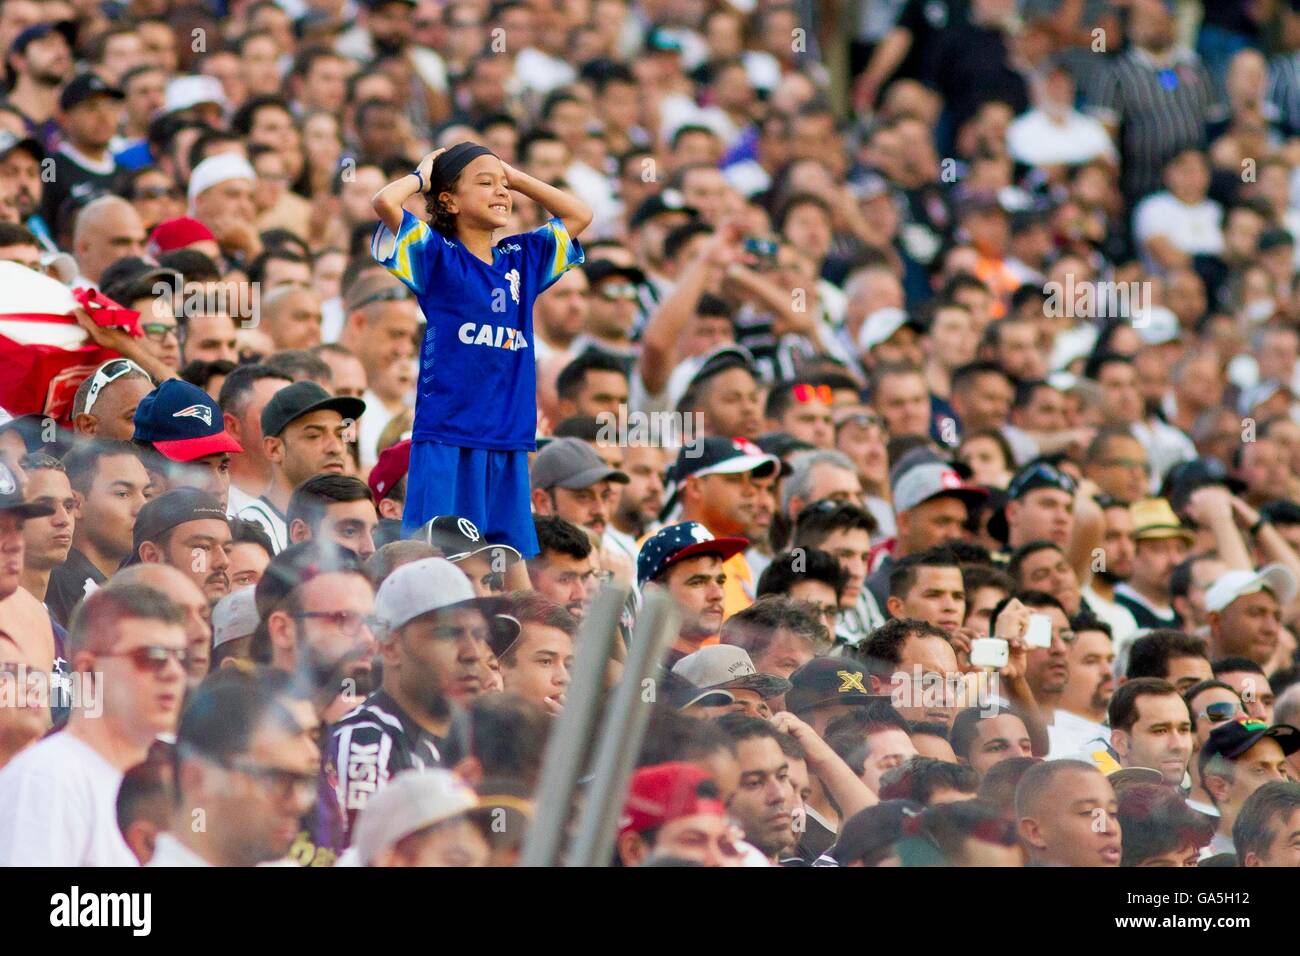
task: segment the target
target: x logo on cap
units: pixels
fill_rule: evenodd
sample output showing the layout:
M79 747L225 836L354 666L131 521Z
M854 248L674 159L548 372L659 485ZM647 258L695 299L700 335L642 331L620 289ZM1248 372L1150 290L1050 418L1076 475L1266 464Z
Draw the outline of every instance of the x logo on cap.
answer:
M862 682L863 673L841 670L836 672L836 676L840 678L842 682L838 690L839 693L845 693L855 690L865 695L867 691Z

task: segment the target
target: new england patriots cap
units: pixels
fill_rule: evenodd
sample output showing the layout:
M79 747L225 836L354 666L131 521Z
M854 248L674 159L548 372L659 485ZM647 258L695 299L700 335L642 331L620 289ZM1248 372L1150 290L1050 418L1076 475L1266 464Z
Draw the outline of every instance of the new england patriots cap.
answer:
M151 443L160 454L173 461L186 462L221 452L238 453L243 451L242 446L226 431L220 407L203 389L178 379L172 379L164 382L141 400L134 414L134 440Z

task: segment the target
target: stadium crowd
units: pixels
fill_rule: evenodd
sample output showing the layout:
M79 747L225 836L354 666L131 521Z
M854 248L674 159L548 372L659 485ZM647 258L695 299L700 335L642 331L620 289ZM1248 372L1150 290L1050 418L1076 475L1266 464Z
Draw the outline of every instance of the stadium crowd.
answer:
M0 693L0 866L512 866L526 850L543 766L600 593L625 595L601 692L611 699L648 596L668 597L676 632L649 691L610 866L1300 866L1300 5L1196 0L794 0L0 0L0 257L76 295L75 321L97 360L57 411L29 370L31 315L0 312Z

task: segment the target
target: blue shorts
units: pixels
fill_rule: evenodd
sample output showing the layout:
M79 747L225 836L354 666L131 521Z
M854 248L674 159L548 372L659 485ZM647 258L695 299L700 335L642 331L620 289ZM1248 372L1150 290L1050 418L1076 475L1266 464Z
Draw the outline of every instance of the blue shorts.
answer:
M407 538L434 516L453 515L469 519L476 525L489 543L510 545L527 558L535 557L540 551L531 509L528 452L465 448L419 439L412 441L402 532Z

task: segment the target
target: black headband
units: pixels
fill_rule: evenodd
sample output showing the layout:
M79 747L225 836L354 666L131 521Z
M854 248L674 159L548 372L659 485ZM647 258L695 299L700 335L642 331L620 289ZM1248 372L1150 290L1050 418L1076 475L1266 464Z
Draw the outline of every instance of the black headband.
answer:
M431 172L429 192L434 196L449 190L457 177L470 162L483 155L496 155L484 146L468 142L462 142L448 149L437 158L433 164Z

